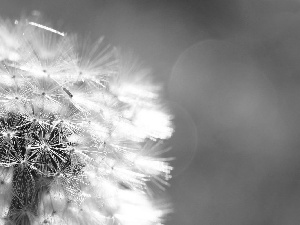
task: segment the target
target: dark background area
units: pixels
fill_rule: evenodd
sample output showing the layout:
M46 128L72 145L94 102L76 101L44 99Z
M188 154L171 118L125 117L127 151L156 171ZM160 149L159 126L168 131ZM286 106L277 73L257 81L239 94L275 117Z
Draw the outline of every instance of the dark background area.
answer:
M43 14L46 21L51 21L55 29L98 37L104 35L108 42L127 51L132 51L146 66L151 68L156 79L164 84L165 98L175 117L174 122L176 130L173 137L168 143L173 148L169 154L175 156L176 160L172 163L175 167L168 194L173 203L174 213L167 218L166 225L274 225L292 225L300 223L300 162L299 143L300 119L300 0L184 0L180 1L172 0L81 0L0 0L0 14L2 18L18 19L22 14L28 15L35 9Z

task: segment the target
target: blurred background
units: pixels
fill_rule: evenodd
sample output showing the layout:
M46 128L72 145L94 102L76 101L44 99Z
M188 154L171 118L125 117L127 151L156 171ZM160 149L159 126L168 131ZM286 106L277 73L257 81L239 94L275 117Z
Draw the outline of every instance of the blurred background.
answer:
M166 225L292 225L300 223L300 119L300 0L125 0L0 0L0 14L2 18L18 19L22 15L29 15L34 9L43 13L46 21L51 21L55 29L82 34L87 34L95 38L104 35L108 42L127 51L132 51L146 67L150 67L156 80L164 84L164 98L175 117L174 122L176 131L167 144L173 148L169 154L177 158L171 163L175 168L168 192L169 197L173 203L174 211L165 221Z

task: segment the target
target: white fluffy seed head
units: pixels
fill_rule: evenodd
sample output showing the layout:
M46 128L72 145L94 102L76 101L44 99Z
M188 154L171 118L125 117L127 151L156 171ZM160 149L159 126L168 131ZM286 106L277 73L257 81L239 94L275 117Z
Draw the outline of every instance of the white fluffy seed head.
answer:
M22 19L13 23L0 20L0 167L0 218L6 218L13 223L17 223L15 216L22 212L22 219L36 225L65 225L134 224L145 225L160 224L164 211L156 207L147 191L148 181L153 180L160 186L166 185L171 169L166 158L158 157L154 148L143 148L148 141L156 143L171 136L173 131L171 117L159 99L161 86L152 82L149 70L140 69L135 60L124 60L113 47L103 45L104 39L99 37L94 44L79 41L75 36L66 34L40 22L36 19Z

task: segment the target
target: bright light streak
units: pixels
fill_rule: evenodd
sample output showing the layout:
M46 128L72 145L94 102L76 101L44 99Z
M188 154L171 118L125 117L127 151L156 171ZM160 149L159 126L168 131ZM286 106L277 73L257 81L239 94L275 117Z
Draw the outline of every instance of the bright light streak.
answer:
M60 32L52 28L48 27L44 25L39 24L34 22L29 22L30 25L38 27L42 29L44 29L51 32L55 33L62 36L64 36L66 35L62 32Z

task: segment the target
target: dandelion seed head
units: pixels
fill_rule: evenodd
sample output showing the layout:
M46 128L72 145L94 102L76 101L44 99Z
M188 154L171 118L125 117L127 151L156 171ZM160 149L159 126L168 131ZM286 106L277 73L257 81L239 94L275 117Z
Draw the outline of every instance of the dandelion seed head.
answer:
M104 44L105 40L102 36L93 43L89 41L81 41L74 35L68 35L38 20L39 13L29 19L23 18L14 22L0 20L0 167L0 219L6 218L5 225L10 223L15 224L83 225L116 224L160 224L165 213L163 209L157 207L149 196L148 185L150 180L163 190L170 176L172 168L169 164L169 159L159 156L161 152L156 145L146 144L150 139L153 144L170 137L173 131L172 118L160 103L159 94L161 86L152 82L150 78L150 71L141 69L136 61L126 60L120 56L114 47Z

